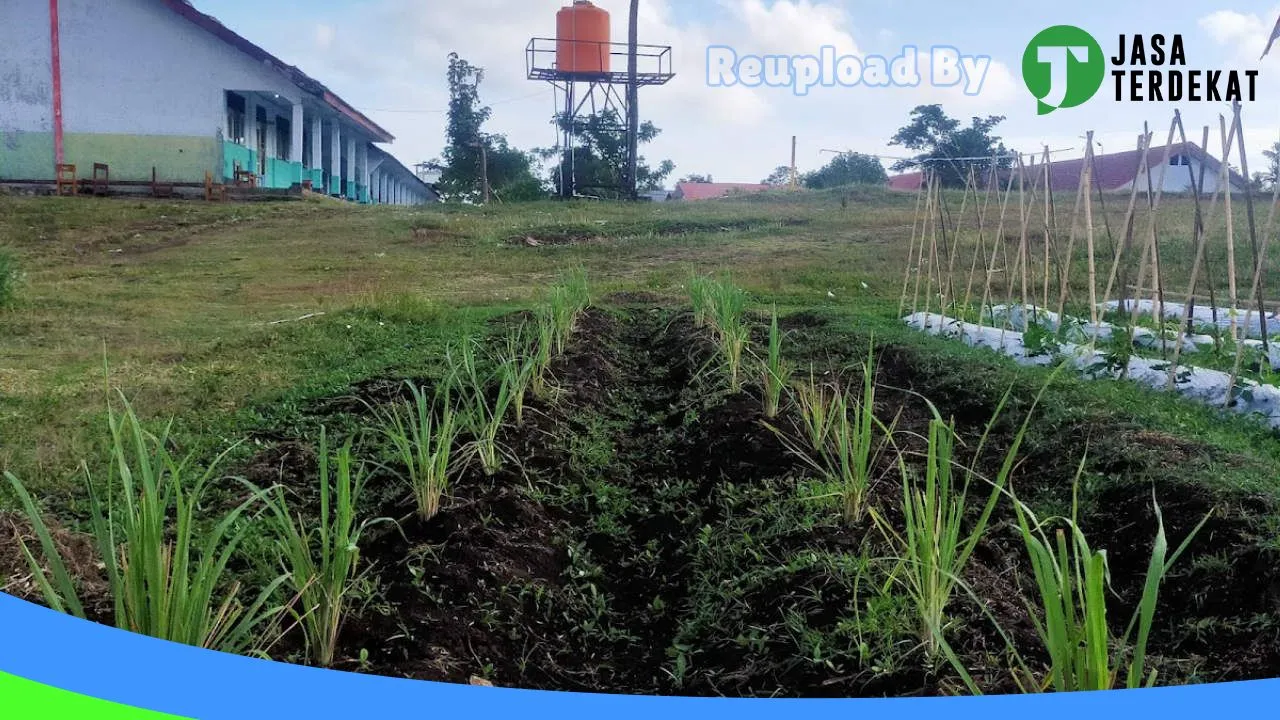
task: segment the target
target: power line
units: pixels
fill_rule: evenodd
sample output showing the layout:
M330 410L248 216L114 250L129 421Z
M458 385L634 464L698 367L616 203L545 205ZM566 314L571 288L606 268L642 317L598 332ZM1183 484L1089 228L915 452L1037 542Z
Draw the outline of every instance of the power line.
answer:
M372 109L367 112L397 113L412 114L446 114L449 110L425 110L403 109ZM517 97L508 98L488 103L488 106L500 105L530 99L542 95L544 91L533 93Z

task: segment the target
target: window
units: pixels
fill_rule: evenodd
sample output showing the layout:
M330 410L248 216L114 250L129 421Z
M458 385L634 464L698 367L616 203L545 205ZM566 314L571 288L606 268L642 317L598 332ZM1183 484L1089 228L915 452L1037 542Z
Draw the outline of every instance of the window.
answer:
M241 145L245 145L245 102L244 97L229 91L226 95L226 109L227 113L226 124L226 140Z
M1190 166L1191 162L1189 157L1185 155L1175 155L1170 158L1170 166Z

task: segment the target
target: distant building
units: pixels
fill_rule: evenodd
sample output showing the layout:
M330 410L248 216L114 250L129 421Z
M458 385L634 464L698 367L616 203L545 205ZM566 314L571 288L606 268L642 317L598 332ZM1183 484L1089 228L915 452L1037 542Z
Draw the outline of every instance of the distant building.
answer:
M94 163L108 164L111 182L149 183L154 178L180 186L203 187L207 172L216 183L252 175L259 188L290 189L309 181L316 191L363 203L416 204L438 200L433 188L375 144L391 143L393 136L320 83L180 0L0 0L4 8L0 32L0 183L54 183L57 164L74 164L78 178L90 178Z
M749 183L708 183L680 182L671 196L671 200L688 200L693 201L723 198L735 194L761 192L772 188L768 185Z
M1107 192L1130 192L1136 182L1140 191L1153 186L1161 175L1160 165L1165 162L1166 151L1169 156L1168 165L1163 172L1164 192L1191 192L1199 181L1203 167L1203 193L1213 193L1218 190L1222 163L1191 141L1167 146L1151 147L1148 153L1149 172L1140 172L1141 154L1137 149L1116 153L1095 155L1094 162L1096 186ZM1049 168L1050 186L1054 192L1069 193L1077 191L1084 164L1083 157L1050 162ZM890 177L887 186L892 190L915 191L920 189L924 176L922 172L913 172ZM1241 193L1247 185L1243 176L1233 170L1229 173L1232 190ZM1032 174L1043 187L1044 167L1027 168L1029 184Z

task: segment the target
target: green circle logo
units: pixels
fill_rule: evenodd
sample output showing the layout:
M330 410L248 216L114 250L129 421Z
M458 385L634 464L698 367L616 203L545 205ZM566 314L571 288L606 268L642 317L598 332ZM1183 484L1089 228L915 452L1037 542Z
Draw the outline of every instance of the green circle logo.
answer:
M1038 100L1038 113L1042 115L1058 109L1076 107L1091 99L1101 87L1106 71L1106 59L1100 45L1089 33L1075 26L1060 25L1044 29L1031 40L1024 54L1022 66L1024 81L1030 91Z

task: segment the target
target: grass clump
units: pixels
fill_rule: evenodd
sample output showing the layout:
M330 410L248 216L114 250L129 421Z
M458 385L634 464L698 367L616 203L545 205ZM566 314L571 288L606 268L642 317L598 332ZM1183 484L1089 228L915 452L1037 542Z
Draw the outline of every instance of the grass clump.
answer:
M244 537L247 525L239 521L262 494L255 490L248 499L210 523L198 515L205 492L217 475L217 468L226 453L204 467L196 467L189 456L180 460L169 451L168 425L159 436L147 432L128 401L122 398L123 412L107 409L111 443L107 480L100 484L82 463L89 498L91 529L113 600L115 625L122 629L188 645L231 652L245 652L266 646L273 619L280 615L279 609L267 607L269 599L284 578L268 584L255 601L246 606L239 598L239 583L227 581L227 565ZM85 619L85 608L48 527L23 483L13 474L4 473L19 499L39 541L48 571L24 543L21 548L49 607Z
M440 511L443 499L449 488L454 456L453 449L460 430L447 388L434 399L429 399L426 392L411 382L407 382L413 401L381 414L379 429L392 445L396 456L407 468L407 479L411 488L419 517L423 520L430 520Z
M356 510L367 476L353 465L350 440L331 458L325 432L322 428L320 437L318 478L319 492L319 516L313 519L305 519L290 508L281 488L269 501L272 534L291 588L300 604L294 611L306 640L308 656L314 664L327 667L334 662L338 635L361 574L359 567L359 541L365 529L372 523L358 521Z

